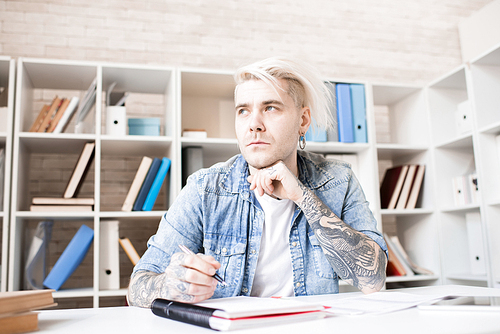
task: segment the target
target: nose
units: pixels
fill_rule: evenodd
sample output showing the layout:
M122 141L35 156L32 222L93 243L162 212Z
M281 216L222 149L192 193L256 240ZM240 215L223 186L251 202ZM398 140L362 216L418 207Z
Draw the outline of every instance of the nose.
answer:
M255 112L252 112L250 122L250 131L254 132L258 132L265 131L265 129L261 113L257 111L253 111Z

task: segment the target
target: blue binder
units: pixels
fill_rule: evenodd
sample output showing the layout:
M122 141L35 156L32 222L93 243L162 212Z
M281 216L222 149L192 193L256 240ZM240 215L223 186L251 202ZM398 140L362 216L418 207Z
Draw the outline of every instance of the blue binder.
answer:
M141 211L147 196L160 167L161 163L160 159L154 158L149 170L146 176L139 192L133 206L133 211Z
M143 211L151 211L153 207L158 195L164 180L169 169L171 164L171 160L165 157L162 160L160 167L156 176L142 208Z
M350 88L351 96L353 119L354 129L354 142L361 143L367 143L366 113L365 92L364 85L360 84L350 84Z
M354 142L352 113L351 97L349 84L340 84L340 83L336 85L337 105L338 130L339 134L339 142L351 143Z
M46 278L43 283L47 288L59 290L61 287L72 274L83 260L88 251L94 236L94 231L85 225L82 225L63 252Z

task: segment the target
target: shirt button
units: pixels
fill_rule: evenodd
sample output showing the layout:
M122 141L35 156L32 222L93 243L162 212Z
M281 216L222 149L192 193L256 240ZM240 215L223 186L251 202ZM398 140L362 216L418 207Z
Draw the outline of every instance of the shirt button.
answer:
M292 246L295 247L297 246L297 242L292 242Z
M223 247L225 248L222 248L222 253L226 253L227 252L227 248Z
M256 252L255 249L252 249L251 252L253 254L257 253Z
M298 282L294 285L298 288L302 285L300 284L302 283Z
M248 289L247 288L243 288L242 291L242 292L247 293L248 291Z

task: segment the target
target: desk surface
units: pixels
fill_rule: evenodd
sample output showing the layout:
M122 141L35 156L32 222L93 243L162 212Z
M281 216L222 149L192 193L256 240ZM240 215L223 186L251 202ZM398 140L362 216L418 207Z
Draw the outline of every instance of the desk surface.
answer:
M296 323L242 331L242 333L275 334L285 333L290 334L296 333L307 334L312 332L317 333L365 333L369 334L380 333L386 334L393 333L500 333L500 317L497 312L479 312L467 313L463 312L427 311L419 311L416 307L405 310L379 315L345 316L334 316L319 320ZM215 331L174 321L156 316L148 309L133 307L114 307L110 308L59 310L46 310L39 312L39 334L48 333L54 334L61 333L141 333L215 333ZM399 291L417 294L462 294L491 295L500 296L500 289L493 289L457 286L435 286L431 287L404 289ZM351 297L359 293L345 293L337 295L302 297L320 302L324 298L344 298ZM231 331L236 333L241 331Z

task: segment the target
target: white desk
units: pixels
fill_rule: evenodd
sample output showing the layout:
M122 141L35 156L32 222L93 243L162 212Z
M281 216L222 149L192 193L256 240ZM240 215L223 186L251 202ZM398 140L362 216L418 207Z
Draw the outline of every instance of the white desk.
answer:
M363 333L370 334L381 333L385 334L392 333L500 333L500 315L495 312L474 313L434 311L419 311L416 307L406 310L380 315L344 316L336 316L319 320L240 331L233 331L229 333L291 334L296 333L304 334L315 333ZM185 334L198 333L215 333L215 331L174 321L156 316L148 309L143 309L135 307L115 307L111 308L60 310L46 310L39 312L39 334L49 333L53 334L62 333L90 333L94 334L103 333L138 333L181 333ZM457 286L436 286L432 287L405 289L399 291L418 294L461 294L473 293L477 295L491 295L500 296L500 289L493 289ZM301 297L321 302L322 298L340 298L353 297L352 292L336 295Z

